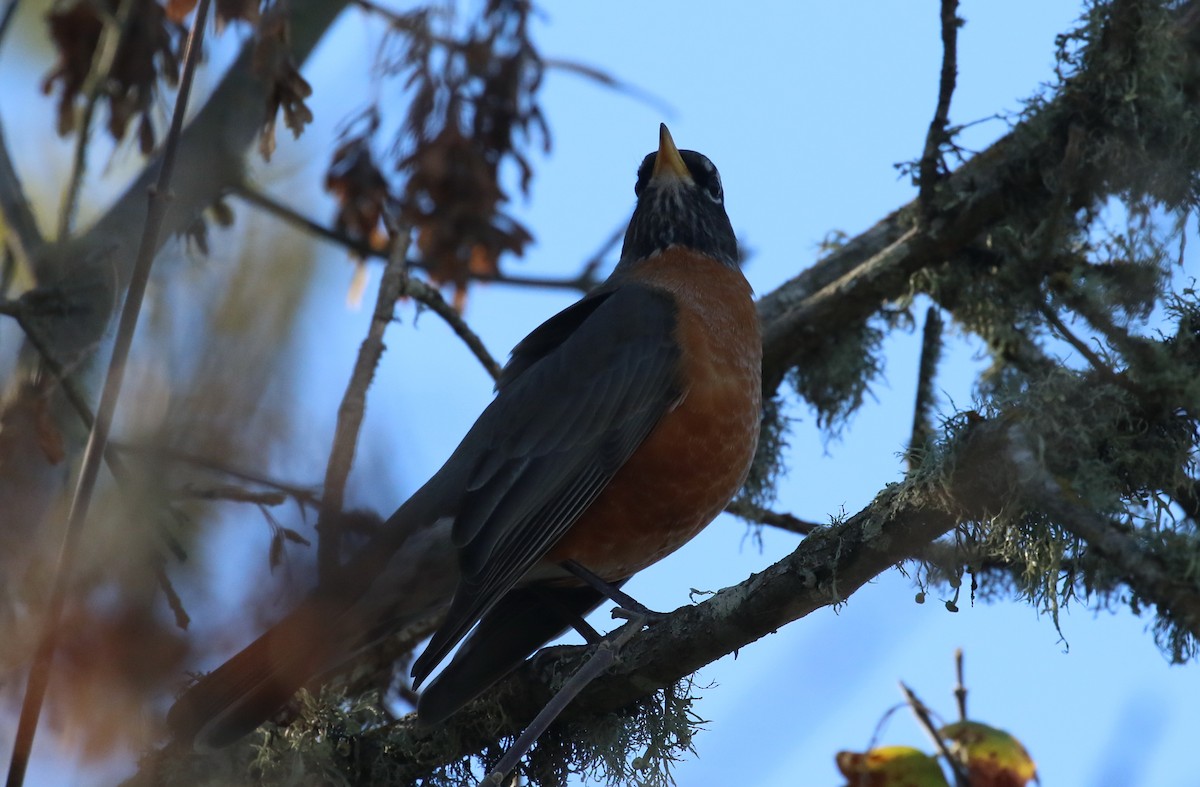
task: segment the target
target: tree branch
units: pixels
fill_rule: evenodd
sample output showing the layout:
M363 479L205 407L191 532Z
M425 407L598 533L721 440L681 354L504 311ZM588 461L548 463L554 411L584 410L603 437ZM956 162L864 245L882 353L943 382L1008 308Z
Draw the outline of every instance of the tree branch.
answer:
M61 549L55 569L51 592L25 690L7 780L8 787L19 787L23 784L57 646L61 618L99 470L106 454L108 437L123 383L127 362L166 211L177 149L193 79L204 37L210 0L200 0L185 48L183 72L156 182L147 194L149 204L137 253L114 341L114 346L71 503Z
M460 313L448 304L438 290L430 284L415 278L406 277L401 286L401 296L409 296L429 308L445 321L479 361L494 380L499 378L502 367L489 352L481 339L467 324Z
M929 709L902 680L899 684L908 705L913 712L920 726L926 733L947 763L951 768L955 781L955 787L969 787L970 782L964 763L950 751L934 723Z
M1156 605L1165 615L1200 640L1200 584L1197 580L1173 576L1156 556L1145 548L1134 535L1106 517L1074 501L1077 496L1065 489L1039 458L1035 437L1018 424L1014 424L1007 458L1016 472L1021 493L1031 507L1042 512L1080 539L1112 565L1123 581L1140 597Z
M746 521L770 526L799 535L806 536L821 526L816 523L802 520L789 513L775 512L754 504L750 502L743 497L739 497L730 503L724 510Z
M392 251L380 282L376 304L366 338L362 342L350 380L339 407L335 435L326 471L317 526L319 583L323 586L336 574L340 565L340 528L338 518L343 506L345 485L352 465L365 408L367 392L384 349L383 336L392 319L395 304L403 291L407 277L406 257L410 234L407 228L395 228L392 234Z
M930 124L922 157L919 164L919 202L923 208L923 219L927 221L935 216L934 192L941 175L941 147L947 141L948 115L957 75L957 33L960 21L957 15L958 0L941 0L940 22L943 47L943 56L940 74L938 99L934 116Z
M379 249L366 242L329 228L305 216L266 193L243 183L230 188L231 193L278 218L318 237L340 246L364 259L373 259L386 262L389 252L385 249ZM579 274L569 277L531 277L500 273L483 273L471 271L467 274L470 280L488 283L496 283L522 287L587 292L600 282L595 274L603 256L616 242L611 238L582 267ZM410 269L426 270L427 266L424 261L410 257L406 263Z
M910 294L912 273L954 257L974 241L1010 219L1012 194L1020 194L1023 212L1047 214L1061 205L1087 205L1119 186L1108 179L1110 157L1119 155L1131 142L1104 117L1104 103L1093 100L1093 91L1103 92L1103 81L1108 75L1083 71L1063 86L1056 98L978 155L941 180L934 196L937 220L918 230L919 199L908 203L758 301L759 313L764 329L764 393L773 395L788 370L819 349L824 335L862 323L887 302ZM1197 33L1200 28L1200 4L1191 1L1176 11L1175 37L1187 43L1192 67L1181 70L1180 96L1200 93L1200 75ZM1068 159L1073 163L1073 175L1065 190L1048 182L1045 173ZM1129 47L1132 41L1114 37L1091 45L1108 48L1111 62L1125 62L1118 47ZM1079 123L1090 130L1085 138L1072 141L1070 127Z

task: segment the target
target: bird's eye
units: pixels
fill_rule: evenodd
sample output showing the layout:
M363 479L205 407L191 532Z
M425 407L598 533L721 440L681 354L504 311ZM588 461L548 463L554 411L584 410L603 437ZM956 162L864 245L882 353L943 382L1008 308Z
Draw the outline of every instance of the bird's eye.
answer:
M720 177L714 168L705 180L703 184L706 193L714 202L721 203L723 199L723 189Z
M723 199L723 187L719 175L714 174L713 180L709 185L709 193L716 202L721 202Z
M698 185L710 199L719 204L723 202L723 190L720 176L715 167L706 157L696 155L697 161L691 163L690 167L693 177Z

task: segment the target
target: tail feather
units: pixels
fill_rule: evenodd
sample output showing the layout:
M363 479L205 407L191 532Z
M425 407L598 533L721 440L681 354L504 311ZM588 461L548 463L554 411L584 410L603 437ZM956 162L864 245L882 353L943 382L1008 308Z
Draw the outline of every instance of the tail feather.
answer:
M177 740L188 742L199 748L216 748L230 744L251 731L281 707L312 676L336 663L345 656L340 645L345 640L332 631L343 611L334 604L311 597L289 615L240 652L185 691L168 713L167 723Z
M216 748L232 743L275 713L297 690L315 676L344 662L376 640L443 607L451 595L458 576L455 553L449 538L450 519L440 516L442 499L452 499L457 477L437 475L402 506L380 528L374 540L338 572L326 591L314 591L301 605L238 654L186 690L168 713L167 725L178 741L200 748Z
M419 697L417 710L419 719L426 724L439 724L506 676L535 650L566 631L576 619L585 616L603 601L603 595L589 587L560 588L541 586L530 586L511 590L484 616L442 672L436 676Z

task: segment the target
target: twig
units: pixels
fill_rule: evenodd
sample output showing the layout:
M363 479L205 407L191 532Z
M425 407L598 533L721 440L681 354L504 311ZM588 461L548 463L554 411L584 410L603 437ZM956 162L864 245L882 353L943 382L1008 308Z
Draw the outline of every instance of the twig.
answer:
M931 439L933 432L932 416L936 402L936 394L934 390L934 382L942 351L943 324L938 306L930 306L927 311L923 334L911 436L906 456L908 466L910 473L919 463L919 458Z
M619 79L595 67L562 58L538 58L539 65L546 70L561 70L596 82L612 90L625 94L654 108L669 120L677 113L668 102L638 86ZM426 26L416 23L412 17L381 5L373 0L351 0L364 11L382 17L395 29L455 52L468 51L472 42L435 34Z
M1109 377L1114 376L1113 370L1089 347L1069 330L1050 306L1044 303L1040 305L1040 310L1043 316L1053 329L1066 341L1083 356L1096 371Z
M351 0L353 4L359 7L364 11L381 17L396 29L415 36L419 36L437 45L454 50L462 50L467 46L467 42L435 34L425 27L417 24L409 16L383 6L371 0Z
M1056 294L1072 311L1081 316L1097 331L1103 336L1107 343L1123 356L1130 367L1136 368L1145 363L1148 346L1140 339L1119 326L1113 321L1111 312L1076 290L1067 290ZM1121 381L1120 385L1129 385Z
M939 734L927 708L906 684L899 682L902 691L919 724L932 740L942 756L946 759L953 773L956 787L969 787L969 777L962 762L952 754L941 735Z
M187 486L177 492L178 496L204 500L222 500L235 502L256 504L262 506L276 506L281 505L287 501L288 495L279 491L263 492L251 491L240 487L228 486L198 488Z
M160 559L155 568L155 573L157 581L167 600L168 605L174 615L176 627L185 631L190 625L190 617L186 611L179 596L164 569Z
M541 63L546 70L558 70L573 74L597 83L611 90L621 93L654 109L666 119L670 120L677 115L677 110L666 100L637 85L620 79L598 68L576 61L559 58L544 58Z
M336 574L340 561L340 526L337 521L342 509L346 482L352 465L365 408L366 394L384 349L383 336L392 318L395 303L403 290L407 276L406 256L410 237L408 229L392 227L391 253L381 279L376 304L367 335L360 347L354 369L339 407L335 435L327 466L317 527L318 537L318 575L320 584L324 585Z
M48 607L27 683L7 779L7 787L22 787L47 686L72 567L94 489L123 380L126 364L157 246L157 240L170 198L169 190L177 147L196 66L201 49L210 0L201 0L186 45L183 72L156 186L150 193L143 235L115 337L113 350L95 419L84 454L56 570Z
M578 695L614 663L617 650L643 628L641 622L632 621L620 629L611 640L604 641L597 645L590 657L566 682L530 723L481 784L486 785L501 785L508 774L514 769L536 741Z
M955 653L956 676L957 680L954 692L959 712L960 723L968 721L967 706L967 690L965 686L964 675L964 658L962 648L956 648Z
M401 295L411 297L432 310L446 322L467 346L484 367L494 380L499 378L502 368L490 353L479 337L466 323L460 314L447 302L436 288L418 279L406 277L401 287Z
M1124 380L1089 347L1071 331L1067 327L1049 305L1042 303L1040 309L1042 315L1055 331L1088 361L1095 371L1109 382L1124 388L1129 388L1130 384L1128 380Z
M303 504L319 506L319 497L313 489L281 481L259 474L231 467L212 459L169 447L149 446L117 442L112 442L113 447L120 452L133 453L189 464L245 481L281 491Z
M802 520L789 513L776 512L756 505L742 498L737 498L728 505L725 510L730 513L745 520L771 526L793 533L806 536L821 526L816 523Z
M65 240L69 236L78 205L79 197L87 167L87 157L93 117L108 80L118 50L127 30L133 4L132 0L124 0L119 4L115 18L100 13L101 30L84 85L81 91L86 99L77 130L77 137L71 170L60 211L57 235L59 241Z
M241 183L231 188L230 193L282 220L348 249L363 258L371 257L386 260L390 252L386 250L381 250L364 240L355 238L327 227L303 215L269 195L245 183Z
M923 154L919 166L919 191L918 200L922 208L922 213L926 220L931 219L934 209L933 191L940 177L941 147L947 139L948 115L957 75L957 32L960 21L957 16L958 0L941 0L941 35L943 46L943 53L936 110L928 130Z
M391 252L376 248L364 241L353 238L315 222L265 193L241 183L229 192L284 221L292 224L310 233L343 247L365 259L387 260ZM467 273L471 280L488 283L496 283L514 286L587 292L597 284L596 270L601 262L594 256L583 267L579 274L571 277L550 278L522 276L498 273ZM411 258L405 261L410 269L427 270L428 266L423 261ZM610 239L597 254L605 254L616 242Z

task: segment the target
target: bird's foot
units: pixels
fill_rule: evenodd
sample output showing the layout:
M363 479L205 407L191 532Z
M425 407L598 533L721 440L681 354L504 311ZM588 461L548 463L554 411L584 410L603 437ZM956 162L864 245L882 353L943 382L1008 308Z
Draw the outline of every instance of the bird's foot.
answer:
M650 609L630 598L633 603L632 608L627 603L613 609L611 614L614 619L623 619L636 624L640 627L655 625L668 617L669 613L655 611Z

